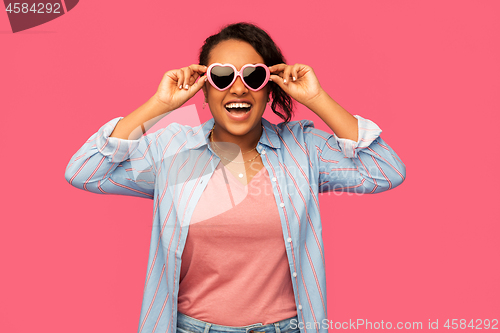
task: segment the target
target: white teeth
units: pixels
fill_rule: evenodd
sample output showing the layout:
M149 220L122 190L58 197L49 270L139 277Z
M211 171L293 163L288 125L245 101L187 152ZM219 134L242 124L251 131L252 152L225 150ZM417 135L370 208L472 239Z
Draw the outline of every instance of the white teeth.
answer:
M251 106L251 104L247 103L230 103L225 105L226 108L250 108Z

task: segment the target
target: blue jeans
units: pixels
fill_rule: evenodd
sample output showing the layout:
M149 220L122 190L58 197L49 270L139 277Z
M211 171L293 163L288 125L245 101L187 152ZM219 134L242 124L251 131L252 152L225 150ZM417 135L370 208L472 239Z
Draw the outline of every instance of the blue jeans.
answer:
M234 326L226 326L213 324L199 320L178 312L177 323L177 331L180 333L254 333L264 332L269 333L300 333L300 329L298 327L298 320L297 316L274 323L265 325L258 323L246 326L242 326L238 327Z

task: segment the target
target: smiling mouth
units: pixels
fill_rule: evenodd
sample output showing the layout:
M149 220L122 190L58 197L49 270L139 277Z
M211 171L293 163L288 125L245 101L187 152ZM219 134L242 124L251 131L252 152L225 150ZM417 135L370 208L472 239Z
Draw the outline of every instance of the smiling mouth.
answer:
M251 110L252 106L250 103L229 103L225 105L226 110L230 113L236 115L242 115L247 113Z

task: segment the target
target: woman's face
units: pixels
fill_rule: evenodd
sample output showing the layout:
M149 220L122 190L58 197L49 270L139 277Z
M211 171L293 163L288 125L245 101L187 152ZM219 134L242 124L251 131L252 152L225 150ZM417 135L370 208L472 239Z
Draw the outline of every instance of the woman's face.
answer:
M242 140L246 138L255 141L255 137L260 138L261 123L261 119L264 112L269 94L269 85L255 92L247 88L243 83L240 77L237 78L231 87L223 91L216 90L208 81L204 85L203 90L216 124L217 137L222 141L240 143L241 147L245 145ZM219 63L223 64L228 63L234 65L238 71L246 64L264 63L263 59L255 50L251 45L246 42L237 40L228 40L219 43L212 50L209 55L207 67L214 63ZM251 108L244 120L237 120L232 118L225 106L232 101L244 101L251 104Z

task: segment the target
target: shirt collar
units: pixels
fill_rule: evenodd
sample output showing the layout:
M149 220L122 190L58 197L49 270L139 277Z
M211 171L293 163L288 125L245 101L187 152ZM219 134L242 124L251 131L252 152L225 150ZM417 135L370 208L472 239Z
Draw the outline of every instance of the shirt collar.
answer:
M195 127L190 130L188 134L188 138L186 146L189 149L196 149L208 144L209 140L209 134L214 124L214 118L212 118L200 125ZM276 132L274 125L264 118L262 118L263 132L259 141L262 144L272 148L280 148L280 141L279 136Z

